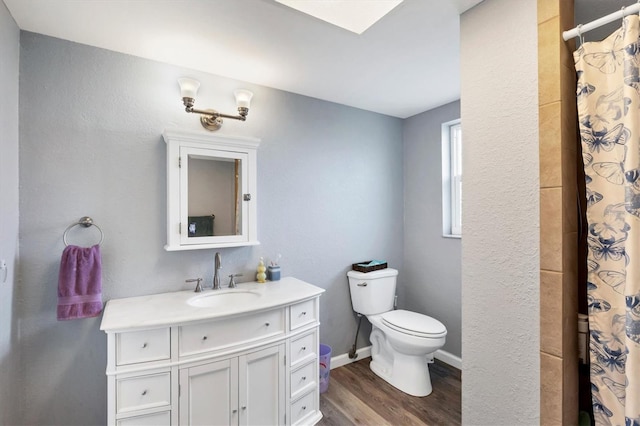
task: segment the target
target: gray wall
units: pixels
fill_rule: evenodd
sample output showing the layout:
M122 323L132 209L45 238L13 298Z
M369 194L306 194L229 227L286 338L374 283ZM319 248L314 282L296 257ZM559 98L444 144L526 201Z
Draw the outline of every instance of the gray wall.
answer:
M438 319L447 327L448 333L443 350L460 357L461 353L461 246L460 239L442 237L442 147L441 128L442 123L460 118L460 102L457 101L412 117L406 120L404 126L404 200L405 204L404 267L400 275L399 285L401 289L399 300L407 309L425 314Z
M283 272L327 289L321 300L321 342L331 345L336 354L346 353L352 344L356 326L345 275L351 263L381 257L402 271L403 247L403 177L402 120L263 87L243 83L26 32L21 34L20 81L20 173L21 320L24 400L29 402L21 420L28 424L104 424L106 420L106 336L98 330L100 318L61 322L56 321L57 276L64 228L82 216L91 215L106 235L102 246L104 299L187 289L184 279L200 276L211 282L214 250L165 253L165 146L160 134L169 126L203 131L196 116L186 114L181 106L176 78L189 74L203 83L197 105L227 112L234 111L232 89L245 86L256 94L247 123L226 120L221 133L262 137L258 155L258 219L260 246L222 250L223 274L243 272L245 281L253 279L259 256L272 257L281 252ZM95 230L85 229L69 235L74 244L95 242ZM359 347L368 344L366 326Z
M19 30L4 4L0 1L0 260L5 260L8 266L6 282L0 270L0 425L17 424L19 413L18 405L20 400L19 369L19 346L17 342L17 287L18 281L16 272L18 255L18 225L19 221L18 196L18 114Z
M464 133L463 162L464 169L462 263L462 331L463 351L462 414L464 424L539 424L539 198L536 0L486 0L461 16L461 112Z

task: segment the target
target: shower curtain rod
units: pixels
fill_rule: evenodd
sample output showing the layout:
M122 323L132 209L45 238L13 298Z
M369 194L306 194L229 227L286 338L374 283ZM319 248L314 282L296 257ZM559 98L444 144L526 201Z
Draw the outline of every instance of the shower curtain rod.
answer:
M623 18L628 15L640 12L640 1L633 5L622 8L622 10L615 12L583 25L579 25L573 29L563 32L563 39L565 41L607 24Z

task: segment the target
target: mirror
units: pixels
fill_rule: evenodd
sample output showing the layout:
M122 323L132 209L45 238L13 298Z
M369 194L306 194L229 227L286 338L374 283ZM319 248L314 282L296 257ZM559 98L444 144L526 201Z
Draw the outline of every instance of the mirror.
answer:
M189 238L210 236L237 235L242 235L242 178L241 173L242 160L211 157L203 157L196 155L188 155L188 225L187 234Z
M167 221L168 236L165 250L185 250L207 248L227 247L258 244L256 228L256 150L260 140L249 138L232 138L173 130L164 132L164 137L167 144L167 184L168 198Z

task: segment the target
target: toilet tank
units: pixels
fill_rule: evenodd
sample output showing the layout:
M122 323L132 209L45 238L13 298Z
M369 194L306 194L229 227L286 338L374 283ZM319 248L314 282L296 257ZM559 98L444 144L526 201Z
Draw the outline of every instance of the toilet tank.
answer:
M347 273L353 309L356 312L365 315L373 315L393 310L397 276L399 272L392 268L386 268L381 270L365 273L357 271L350 271Z

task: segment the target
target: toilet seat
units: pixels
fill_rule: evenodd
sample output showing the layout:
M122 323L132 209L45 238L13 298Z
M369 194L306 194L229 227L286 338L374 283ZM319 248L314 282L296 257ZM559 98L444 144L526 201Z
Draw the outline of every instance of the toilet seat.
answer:
M385 313L381 315L382 322L388 327L402 333L425 338L438 338L446 336L447 332L446 327L439 321L426 315L404 310L393 310Z

